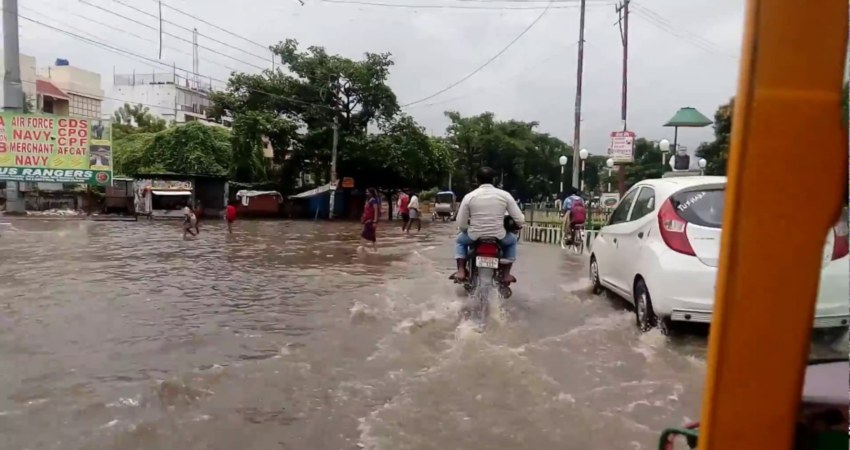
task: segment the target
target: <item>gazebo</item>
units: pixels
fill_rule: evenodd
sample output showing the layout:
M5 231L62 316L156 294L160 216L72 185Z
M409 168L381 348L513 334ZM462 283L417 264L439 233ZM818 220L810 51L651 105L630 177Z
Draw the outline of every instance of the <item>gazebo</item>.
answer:
M677 140L678 136L678 127L684 127L701 128L713 124L713 121L708 118L693 107L683 107L676 112L674 116L663 125L665 127L674 127L674 132L673 153L678 150Z

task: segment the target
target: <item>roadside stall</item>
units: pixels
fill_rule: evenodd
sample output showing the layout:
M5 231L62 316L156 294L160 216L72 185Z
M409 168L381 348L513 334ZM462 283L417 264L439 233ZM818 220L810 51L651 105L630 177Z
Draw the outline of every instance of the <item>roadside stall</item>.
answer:
M193 187L191 181L169 180L145 180L141 179L134 182L135 199L134 203L136 214L154 219L183 219L182 208L188 205L193 205Z
M236 193L236 200L240 203L237 207L237 211L240 217L277 217L280 213L281 205L283 202L283 197L281 193L276 191L263 191L241 190Z

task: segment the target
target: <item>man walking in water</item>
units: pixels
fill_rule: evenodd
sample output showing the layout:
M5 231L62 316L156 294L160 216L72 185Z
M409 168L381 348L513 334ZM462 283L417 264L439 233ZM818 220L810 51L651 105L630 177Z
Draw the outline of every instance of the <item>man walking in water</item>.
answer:
M400 192L397 204L399 214L401 217L403 222L402 225L402 231L406 230L410 220L409 208L410 198L405 189Z
M183 235L184 240L188 234L194 236L198 235L192 230L197 227L197 219L194 212L188 202L183 209L184 220L183 225L184 230Z
M513 197L506 191L496 188L493 184L497 176L495 171L488 167L482 167L477 174L478 188L464 196L458 211L457 222L461 232L457 235L455 254L457 265L457 272L454 278L460 281L466 278L466 262L469 246L479 239L484 238L492 238L499 239L502 252L500 267L503 277L502 281L507 284L514 282L515 278L510 274L511 268L517 257L517 235L513 233L508 233L505 227L505 217L506 213L513 219L518 227L522 227L524 223L524 216Z
M414 192L410 195L409 209L410 219L407 228L408 235L415 221L417 225L417 232L421 231L421 219L419 199L418 195Z
M375 188L367 188L367 196L361 221L364 226L361 236L365 244L371 246L373 252L377 252L376 241L376 228L380 215L380 199Z

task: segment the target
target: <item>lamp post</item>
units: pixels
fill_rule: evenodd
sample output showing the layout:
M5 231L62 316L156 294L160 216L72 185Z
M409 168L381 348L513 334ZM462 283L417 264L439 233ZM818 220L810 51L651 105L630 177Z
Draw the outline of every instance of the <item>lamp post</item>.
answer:
M606 160L606 165L608 169L608 175L607 192L611 193L611 186L610 179L612 175L612 170L614 166L614 160L610 158Z
M701 158L700 160L699 158L698 164L700 171L700 175L704 175L705 173L705 168L707 164L707 163L706 159Z
M670 148L670 144L669 140L665 139L663 139L659 142L658 146L662 154L662 173L664 172L664 168L666 164L666 154L669 152Z
M579 188L579 192L583 192L584 188L585 164L587 158L589 154L588 149L582 148L579 152L579 157L581 161L580 176Z
M569 159L565 156L563 155L559 157L559 163L561 167L560 183L559 196L562 196L564 191L564 175L565 167Z

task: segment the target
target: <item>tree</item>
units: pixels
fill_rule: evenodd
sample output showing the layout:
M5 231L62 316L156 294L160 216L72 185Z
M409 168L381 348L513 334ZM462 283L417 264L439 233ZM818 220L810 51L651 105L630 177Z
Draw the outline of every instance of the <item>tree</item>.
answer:
M131 105L126 103L113 113L112 126L114 135L112 139L118 139L126 135L137 133L155 133L166 129L167 123L164 119L157 117L150 113L148 108L140 104L136 105Z
M115 141L115 168L117 172L129 175L137 175L147 173L170 173L227 176L233 174L232 156L229 130L212 127L196 122L192 122L185 125L174 127L155 133L134 133Z
M560 140L547 134L535 132L537 122L505 121L497 121L492 113L487 112L476 116L465 117L456 112L449 111L444 114L452 121L447 130L448 136L447 141L453 151L454 171L454 179L460 193L465 193L474 187L475 172L482 166L491 167L499 173L501 186L518 197L533 199L550 196L560 188L560 166L558 161L561 155L571 157L572 149ZM567 178L564 183L572 181Z
M235 148L255 146L259 135L267 136L275 150L275 161L279 166L281 186L289 185L299 171L311 172L317 179L327 180L330 168L330 150L332 145L334 120L339 123L339 159L344 160L347 153L363 149L368 123L388 123L394 119L399 109L395 95L387 84L389 69L393 63L388 53L366 53L363 59L357 60L329 54L321 47L310 47L305 51L299 51L297 41L289 39L271 49L282 61L282 69L256 74L235 73L229 79L227 91L213 95L211 113L214 117L250 115L253 125L234 131Z
M734 98L727 104L721 105L716 112L714 118L714 132L715 138L713 142L700 144L696 152L696 156L705 159L707 163L705 173L713 175L725 175L728 160L732 123L732 115L734 107Z

